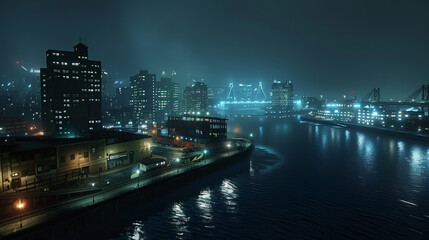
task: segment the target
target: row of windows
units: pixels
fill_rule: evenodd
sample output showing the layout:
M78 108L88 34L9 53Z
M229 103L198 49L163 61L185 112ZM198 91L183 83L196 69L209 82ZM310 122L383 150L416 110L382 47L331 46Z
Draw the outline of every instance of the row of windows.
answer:
M76 158L75 154L70 154L70 158L68 159L72 160L75 160ZM60 163L64 163L65 161L65 156L60 156ZM84 152L84 158L88 158L89 157L89 153L88 152ZM82 155L82 153L79 153L79 155Z
M82 89L83 92L99 92L102 90L98 89Z

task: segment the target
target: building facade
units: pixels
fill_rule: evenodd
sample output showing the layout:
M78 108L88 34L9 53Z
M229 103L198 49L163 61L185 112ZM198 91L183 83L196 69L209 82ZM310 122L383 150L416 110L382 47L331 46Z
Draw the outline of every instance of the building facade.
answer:
M151 74L146 70L140 70L139 74L130 77L130 82L131 96L130 103L133 109L133 124L136 126L150 122L150 123L154 121L155 112L154 103L154 95L156 74Z
M185 115L178 117L168 117L168 120L166 124L166 128L160 129L157 135L165 138L169 138L174 140L176 145L183 145L179 142L192 142L198 144L205 144L221 142L227 139L227 119L212 117Z
M88 47L79 42L74 48L74 52L55 50L47 50L46 55L47 67L41 69L40 78L41 83L42 121L43 129L46 135L50 135L58 137L74 137L82 135L86 132L99 130L102 128L101 95L101 61L88 60Z
M152 157L151 156L152 137L144 135L140 135L122 132L113 132L107 132L99 133L90 137L82 138L24 138L10 139L10 144L5 144L1 145L0 157L1 187L0 192L12 189L35 185L40 186L48 186L54 184L63 183L71 180L83 174L92 174L108 170L125 165L136 163Z
M282 82L280 81L275 80L272 85L272 108L275 110L292 110L293 108L293 86L291 82L291 81Z
M188 114L197 114L198 112L203 113L207 112L208 108L208 90L207 85L202 82L196 82L195 84L190 87L186 87L183 94L184 102L183 111L187 113Z
M159 82L156 82L155 87L155 122L160 123L166 121L168 116L175 115L179 114L179 98L180 94L178 84L174 82L169 78L165 77L162 77Z

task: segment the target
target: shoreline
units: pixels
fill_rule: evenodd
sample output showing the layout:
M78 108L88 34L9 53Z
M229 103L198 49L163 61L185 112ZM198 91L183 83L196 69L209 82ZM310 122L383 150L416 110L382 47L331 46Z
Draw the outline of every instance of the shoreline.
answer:
M42 237L50 239L54 239L58 231L58 225L56 228L50 225L56 222L64 227L65 223L72 221L76 222L77 218L85 223L89 212L98 211L108 205L115 205L113 210L117 215L117 204L114 202L119 202L132 196L142 193L147 189L159 188L165 187L166 183L179 179L188 179L205 171L215 170L229 163L240 159L253 151L254 147L254 143L248 140L249 146L241 150L237 150L227 156L220 155L220 156L204 159L200 162L184 165L177 169L169 169L169 171L159 173L147 179L132 179L113 187L120 191L109 194L112 189L108 189L96 193L96 201L92 202L93 196L85 196L60 203L56 206L48 207L23 216L23 228L19 228L19 219L14 219L0 227L0 237L3 239L30 239ZM37 218L36 223L30 218Z
M319 119L312 118L310 117L306 117L302 116L299 120L305 121L323 124L328 125L337 126L352 129L363 130L368 131L385 134L391 136L401 137L419 141L423 141L425 142L429 141L429 136L423 135L419 135L408 132L401 131L381 128L364 126L350 123L341 123L334 121Z

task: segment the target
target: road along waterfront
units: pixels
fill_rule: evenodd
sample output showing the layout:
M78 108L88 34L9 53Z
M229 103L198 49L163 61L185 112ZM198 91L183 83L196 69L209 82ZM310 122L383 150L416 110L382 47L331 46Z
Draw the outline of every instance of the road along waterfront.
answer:
M303 122L293 119L229 118L230 136L248 136L252 133L256 149L249 157L185 184L175 183L178 187L148 201L136 204L112 218L106 218L83 231L75 232L70 239L204 239L212 240L225 239L420 239L428 239L429 231L429 143L396 137L376 132Z
M179 163L173 164L169 167L156 169L141 174L139 177L115 184L95 192L92 194L73 199L58 203L49 207L32 212L22 216L22 229L20 226L20 217L16 217L4 220L2 220L0 228L0 238L9 237L15 239L23 234L25 236L38 226L56 219L66 214L77 211L81 211L87 208L91 208L106 201L114 199L131 192L136 191L156 183L164 181L178 176L185 175L204 168L221 164L226 161L236 158L243 154L250 152L253 148L253 144L251 141L242 139L238 140L233 139L228 142L238 143L231 148L227 148L222 152L213 152L209 154L201 161L187 164L181 164Z

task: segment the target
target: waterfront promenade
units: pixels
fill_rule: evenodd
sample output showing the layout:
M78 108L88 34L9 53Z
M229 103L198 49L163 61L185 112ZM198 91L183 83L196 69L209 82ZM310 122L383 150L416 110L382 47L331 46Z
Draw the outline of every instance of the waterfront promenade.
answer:
M401 130L372 126L360 125L355 123L335 121L336 120L329 120L313 118L313 117L304 116L299 118L301 121L305 121L335 126L353 129L371 131L386 134L391 136L408 138L410 139L422 141L429 141L429 134L425 133L421 133L407 130Z
M73 188L60 190L56 193L52 191L51 195L67 193L69 191L74 193L86 191L86 195L84 195L59 201L45 207L41 207L30 212L24 209L20 212L16 211L16 215L6 218L0 219L0 238L4 238L21 232L28 231L39 225L60 217L66 213L80 210L91 207L130 192L143 188L152 184L158 182L178 176L194 170L200 169L206 166L220 163L224 160L232 158L244 152L252 150L253 143L247 140L232 140L230 145L215 152L208 152L207 156L198 162L183 164L176 161L179 152L169 148L162 149L161 145L157 147L156 152L164 152L171 163L170 167L164 167L145 172L140 172L132 178L130 176L137 168L136 164L110 174L104 174L100 186L84 186L80 189ZM27 193L20 196L25 200L25 196L33 196L36 194L46 194L44 193ZM110 184L106 185L106 179L111 180ZM92 178L95 181L98 177ZM12 197L19 197L16 194Z

